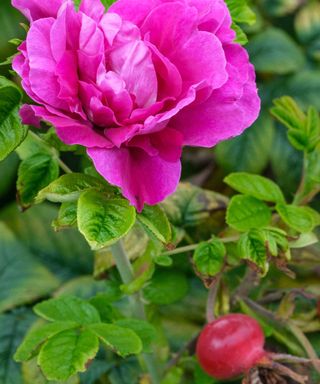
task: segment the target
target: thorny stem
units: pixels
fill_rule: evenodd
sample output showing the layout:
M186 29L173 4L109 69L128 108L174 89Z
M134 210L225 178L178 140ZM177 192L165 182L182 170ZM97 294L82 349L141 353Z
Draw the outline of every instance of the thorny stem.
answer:
M114 244L111 248L112 253L118 270L122 280L126 284L131 283L134 279L134 274L133 269L127 254L124 248L121 240ZM156 366L155 362L152 356L148 354L143 354L142 356L147 369L150 375L153 384L160 384L160 380L158 370ZM146 316L144 307L143 303L141 299L141 295L139 293L131 296L131 302L134 314L140 319L145 320Z
M58 163L60 168L66 173L73 173L71 169L62 161L58 155L57 151L53 148L50 148L44 141L44 140L35 133L33 131L29 130L30 135L38 141L42 143L41 144L46 146L50 151L55 159Z
M199 243L197 243L195 244L189 245L181 247L162 253L161 256L169 256L178 254L182 253L186 253L192 251L193 251L198 247ZM239 236L235 236L233 237L219 238L220 241L224 243L234 242L238 240L239 240ZM210 241L209 239L208 242Z

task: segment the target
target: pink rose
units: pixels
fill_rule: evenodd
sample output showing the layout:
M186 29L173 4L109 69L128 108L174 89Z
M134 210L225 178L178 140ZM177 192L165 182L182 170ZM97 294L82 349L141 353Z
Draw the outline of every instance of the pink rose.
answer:
M183 146L195 146L212 147L219 142L240 134L253 123L259 114L260 102L256 89L254 67L250 64L246 50L233 42L235 34L231 28L231 17L223 0L118 0L106 11L100 0L83 0L77 13L71 0L13 0L13 5L29 18L31 26L26 39L19 48L21 54L14 59L13 68L21 76L23 88L38 105L23 105L21 112L24 123L38 125L41 119L54 125L59 136L65 143L83 145L98 171L109 182L120 187L124 195L141 211L144 203L156 204L174 191L179 181L181 169L180 159Z

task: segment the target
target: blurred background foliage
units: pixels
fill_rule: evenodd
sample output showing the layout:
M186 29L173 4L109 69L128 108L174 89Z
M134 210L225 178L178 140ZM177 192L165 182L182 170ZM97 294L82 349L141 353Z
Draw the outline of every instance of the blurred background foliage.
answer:
M320 2L316 0L253 0L251 4L257 16L257 22L252 26L242 26L249 38L247 47L256 70L262 105L262 112L258 121L240 137L221 144L212 150L186 149L184 155L183 179L205 188L228 194L231 190L221 181L231 171L244 171L268 175L276 180L290 198L296 190L301 176L302 164L302 155L289 144L285 129L272 120L269 110L274 98L284 95L291 95L305 108L313 104L320 112ZM51 229L51 222L57 215L57 208L50 204L34 207L21 215L15 201L15 185L19 160L17 154L11 154L0 166L0 314L0 384L47 384L34 364L27 363L21 366L13 362L11 357L27 329L34 320L30 304L51 295L74 294L87 298L101 291L116 292L116 276L111 272L108 280L92 280L93 264L100 278L105 276L104 266L99 265L99 255L93 255L79 233L75 229L56 233ZM206 290L199 279L195 277L189 262L189 255L181 255L173 259L176 272L170 275L157 272L157 284L165 286L170 278L177 279L175 288L167 292L168 303L151 309L157 322L163 321L166 337L159 335L157 343L160 354L165 360L169 350L166 340L170 340L171 348L177 350L199 331L204 321ZM271 271L254 293L256 299L262 298L264 290L271 286L280 290L299 288L307 288L316 295L320 295L319 246L313 246L299 258L307 261L296 264L297 280L292 280L276 271ZM134 384L140 371L134 359L120 365L115 359L112 364L106 365L103 354L90 368L86 374L69 382L93 383ZM7 41L16 38L24 38L23 18L11 7L10 0L0 0L0 63L15 52L16 46ZM301 298L296 303L297 309L296 323L306 329L316 351L320 354L320 321L314 319L315 301ZM288 329L280 329L267 319L261 319L271 344L280 350L284 347L288 352L297 352L299 345ZM222 222L219 214L208 219L205 225L196 228L191 221L190 236L193 241L210 235ZM221 294L220 303L222 313L229 310L225 299L243 277L244 267L227 276L227 284ZM212 379L206 378L197 366L190 382L194 384L213 384ZM73 169L79 169L81 165L80 156L65 158ZM178 369L171 372L171 376L165 384L177 383L182 372ZM0 70L1 75L14 77L8 65L1 65ZM195 364L193 360L186 359L185 366L193 373ZM199 202L210 205L210 197L206 196ZM242 311L252 314L252 310L243 303ZM283 302L283 312L290 307L290 297L287 303ZM311 379L310 383L317 383L320 377Z

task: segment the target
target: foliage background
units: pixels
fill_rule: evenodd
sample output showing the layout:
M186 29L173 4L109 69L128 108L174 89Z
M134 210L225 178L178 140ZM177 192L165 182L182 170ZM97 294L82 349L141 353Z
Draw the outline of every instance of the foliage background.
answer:
M260 92L263 103L261 118L240 137L219 145L213 150L187 149L184 154L183 180L225 194L230 194L231 190L221 180L232 171L244 171L266 175L274 179L283 189L288 197L292 196L298 186L302 169L302 154L294 149L288 141L285 129L274 121L269 112L273 99L283 95L291 95L305 108L313 104L320 112L320 1L286 0L256 0L251 3L257 15L257 24L244 28L249 38L248 50L256 67ZM31 308L34 303L51 295L73 294L88 298L101 291L113 291L114 272L109 275L109 281L91 278L94 264L96 277L104 277L106 265L99 265L99 255L94 255L80 234L73 229L56 233L52 230L51 222L57 215L57 207L48 203L34 207L21 214L15 201L15 185L19 160L15 153L0 163L0 375L0 384L41 384L47 382L32 364L19 365L12 360L12 355L35 318ZM159 284L166 284L169 297L175 290L180 300L168 305L162 305L152 308L156 320L164 324L165 334L157 340L159 352L164 358L168 353L167 339L172 350L177 350L201 329L204 322L206 290L191 268L188 254L174 257L174 266L168 271L161 267L157 272ZM301 288L320 296L319 246L315 245L294 256L301 261L293 266L297 276L297 280L291 280L278 272L272 271L253 295L260 297L260 291L271 285L279 290ZM131 384L135 382L139 371L135 360L127 359L123 365L114 359L108 366L103 355L92 364L88 372L69 382L94 383ZM9 0L0 0L0 62L4 60L17 49L7 40L24 36L24 30L18 25L22 18L10 5ZM219 228L221 218L218 214L209 218L201 227L182 222L193 241L208 237ZM270 337L267 342L275 348L295 350L290 334L269 322L266 326ZM299 322L308 330L309 317L314 311L316 301L300 299L298 306ZM320 321L315 321L308 336L318 354L320 354ZM64 159L73 170L81 170L84 165L81 156L65 155ZM195 374L190 373L190 381L195 384L207 384L214 383L196 368ZM230 283L226 291L234 289L233 282L241 281L244 271L241 267L234 276L230 276ZM0 66L0 74L10 77L9 66ZM210 211L211 199L201 202ZM194 361L186 361L186 366L190 365L190 372L194 370ZM276 336L279 331L284 341L280 345ZM320 207L320 199L313 202L316 208ZM310 382L318 383L319 378L315 377ZM168 378L168 384L177 382ZM171 375L180 375L178 370Z

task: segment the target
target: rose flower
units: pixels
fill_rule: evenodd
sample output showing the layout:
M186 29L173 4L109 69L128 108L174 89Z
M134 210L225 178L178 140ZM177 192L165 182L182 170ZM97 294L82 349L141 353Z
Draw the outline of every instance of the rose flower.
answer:
M234 41L235 34L231 27L231 17L225 2L221 0L117 0L107 11L99 0L82 0L78 11L71 0L12 0L13 4L32 22L26 38L19 48L20 54L14 59L13 67L22 79L22 85L28 96L38 105L24 105L20 111L24 123L39 126L40 120L51 123L62 141L69 145L77 144L85 147L97 170L108 182L121 188L124 196L141 211L144 204L156 204L174 191L179 181L181 170L181 153L184 146L212 147L219 142L240 134L256 120L261 105L256 89L254 68L249 62L247 51Z

